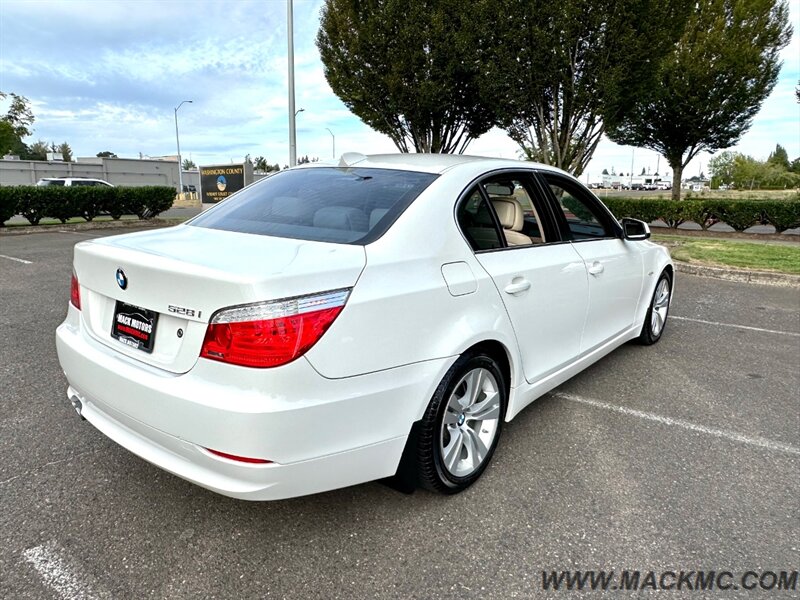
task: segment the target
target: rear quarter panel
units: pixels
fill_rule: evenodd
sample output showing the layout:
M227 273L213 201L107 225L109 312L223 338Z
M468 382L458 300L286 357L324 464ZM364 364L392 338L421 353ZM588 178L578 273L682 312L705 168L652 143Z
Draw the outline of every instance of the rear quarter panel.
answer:
M518 351L511 323L494 283L475 258L455 223L454 208L456 200L465 187L464 178L442 176L433 183L400 217L384 236L366 247L367 264L343 311L322 339L307 354L308 359L321 375L331 378L347 377L417 362L459 355L473 345L485 340L496 340L506 347L511 362L513 387L518 361ZM474 275L476 283L474 292L457 296L451 294L442 274L442 264L465 262Z

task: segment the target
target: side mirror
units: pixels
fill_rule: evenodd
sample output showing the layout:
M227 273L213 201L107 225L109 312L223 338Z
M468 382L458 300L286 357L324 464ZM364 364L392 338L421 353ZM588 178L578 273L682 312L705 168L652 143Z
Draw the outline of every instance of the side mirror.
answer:
M650 229L647 223L636 219L626 217L621 220L622 228L623 226L624 237L626 240L639 241L650 238Z

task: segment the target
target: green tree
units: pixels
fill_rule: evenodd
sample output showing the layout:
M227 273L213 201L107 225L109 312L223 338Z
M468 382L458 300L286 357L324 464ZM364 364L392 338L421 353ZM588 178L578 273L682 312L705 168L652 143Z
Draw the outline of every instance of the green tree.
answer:
M51 148L46 141L40 140L30 145L28 154L26 158L30 160L38 160L42 161L47 160L47 153L51 152Z
M713 188L719 187L719 185L733 183L734 179L734 163L737 153L730 151L723 151L709 160L708 165L709 171L712 177L711 183Z
M666 158L673 170L672 199L680 199L680 183L684 167L701 151L713 152L734 145L748 128L763 102L775 85L781 65L779 51L789 43L792 28L788 25L788 6L784 0L708 0L697 4L687 24L684 34L671 53L657 65L658 83L639 99L626 117L608 131L609 138L618 143L645 147L659 152Z
M182 169L185 171L192 170L197 168L196 164L191 159L185 158L182 163Z
M493 26L494 0L371 0L326 0L321 13L321 22L316 42L320 52L326 78L333 91L355 115L372 128L390 137L400 151L443 153L463 152L471 141L489 130L495 122L495 108L500 99L490 96L490 84L495 74L488 56L497 30Z
M20 141L19 137L16 134L12 125L6 121L0 120L0 156L12 153Z
M107 158L118 158L117 154L114 153L110 151L104 151L97 153L96 157Z
M73 162L73 157L71 148L66 141L61 144L57 146L56 152L60 152L62 154L62 158L64 162Z
M522 148L527 158L559 167L578 176L585 170L607 126L613 126L626 116L637 99L654 84L654 66L671 48L682 32L692 2L684 0L523 0L496 0L499 24L493 24L501 38L492 48L494 99L498 104L499 123Z
M786 149L778 143L775 149L769 156L767 162L779 166L786 170L790 170L791 166Z
M35 120L30 108L30 103L27 98L18 95L14 93L7 93L0 91L0 100L4 100L10 96L11 100L7 113L4 117L0 118L0 120L9 123L13 128L15 133L20 140L23 138L31 135L32 131L30 127Z

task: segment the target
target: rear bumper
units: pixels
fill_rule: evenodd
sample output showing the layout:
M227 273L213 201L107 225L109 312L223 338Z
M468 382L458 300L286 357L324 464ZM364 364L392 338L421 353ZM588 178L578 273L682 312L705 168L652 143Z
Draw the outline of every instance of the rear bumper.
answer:
M68 397L80 400L83 416L108 437L156 466L218 493L248 500L280 499L333 489L394 475L412 423L419 419L439 381L454 359L441 359L333 381L320 376L304 358L279 368L263 370L236 367L202 359L188 372L177 376L134 361L91 339L82 329L80 312L70 306L66 321L56 331L58 357L69 382ZM271 460L272 464L246 464L213 455L205 447L230 454Z

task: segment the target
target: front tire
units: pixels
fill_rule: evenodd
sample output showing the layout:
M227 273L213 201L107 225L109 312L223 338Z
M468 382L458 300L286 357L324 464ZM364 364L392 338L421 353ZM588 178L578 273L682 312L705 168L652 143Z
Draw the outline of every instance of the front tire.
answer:
M457 493L464 490L477 480L488 465L499 440L507 401L506 382L496 361L490 356L481 353L462 355L446 374L436 391L421 422L420 433L417 446L417 471L420 484L429 490L449 494Z
M672 289L672 279L668 271L663 271L658 281L646 315L642 330L638 339L641 344L646 345L651 345L657 342L661 337L665 328L670 305Z

